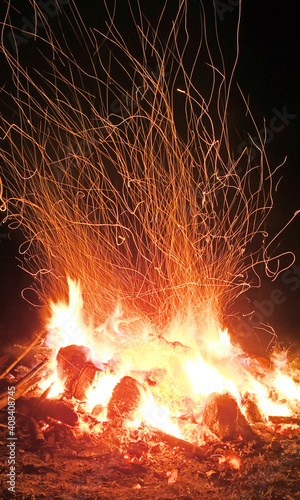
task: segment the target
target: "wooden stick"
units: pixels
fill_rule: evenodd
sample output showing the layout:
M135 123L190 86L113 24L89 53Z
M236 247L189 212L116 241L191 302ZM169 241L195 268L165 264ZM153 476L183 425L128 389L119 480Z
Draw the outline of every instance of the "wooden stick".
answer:
M36 336L36 337L33 341L24 351L2 374L0 374L0 379L4 378L11 370L11 369L25 357L27 353L29 353L32 349L38 342L41 338L42 339L46 332L46 329L43 329L41 333Z
M205 453L204 452L202 448L197 446L190 442L174 436L172 436L159 429L151 427L147 427L149 430L159 436L162 440L170 445L170 446L175 447L177 446L182 448L193 453L197 457L202 459L206 459Z
M39 379L39 377L35 377L33 378L32 378L21 386L14 394L13 398L15 401L26 393L30 388L36 384ZM5 408L8 404L8 392L6 391L0 395L0 409L1 409Z
M269 416L268 419L270 422L278 424L282 423L289 424L300 424L300 418L289 416Z
M15 384L15 385L11 383L10 385L14 385L15 391L14 396L14 400L16 400L20 397L33 385L37 382L38 378L33 378L34 375L45 365L49 358L46 358L40 363L26 375ZM7 406L8 398L8 389L6 391L0 394L0 409Z

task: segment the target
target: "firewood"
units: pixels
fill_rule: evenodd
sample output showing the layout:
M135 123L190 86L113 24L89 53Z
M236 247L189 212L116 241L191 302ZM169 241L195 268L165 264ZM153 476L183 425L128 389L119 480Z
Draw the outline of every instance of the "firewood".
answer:
M140 385L142 387L136 380L129 376L124 376L116 386L113 390L112 395L108 404L107 409L107 417L112 420L133 420L137 412L141 396L141 393L139 387Z
M64 380L64 384L65 394L67 398L75 397L77 399L81 401L85 400L87 390L93 382L96 372L100 370L90 361L91 351L87 347L74 345L70 345L60 349L57 355L57 366L58 374L61 380Z
M36 337L32 342L22 353L4 372L0 374L0 379L4 378L12 369L17 364L22 360L43 337L45 335L46 331L44 328Z
M73 390L73 394L76 399L83 402L86 398L86 394L88 389L91 385L94 379L96 373L98 369L91 363L86 363L81 370L77 379Z
M69 405L62 401L52 400L46 400L42 406L42 412L44 416L49 416L68 425L73 426L77 423L78 417L76 413Z
M248 422L252 423L263 422L264 419L259 409L255 399L255 396L248 393L247 393L243 396L243 400L242 402L244 411Z
M56 420L66 424L72 426L76 425L78 418L77 413L72 409L70 405L63 401L54 399L46 400L42 400L39 398L31 398L26 401L29 408L30 416L33 416L36 420L43 419L50 417Z
M207 459L204 450L200 447L190 442L180 438L170 435L159 429L152 427L146 427L152 432L157 435L160 439L168 444L172 447L179 447L187 451L191 452L194 456L203 459Z
M280 423L287 424L296 424L300 425L300 418L291 416L269 416L268 419L271 422L277 424L282 424Z
M49 358L46 358L34 368L15 384L10 385L14 385L15 390L14 395L14 399L16 400L22 396L34 385L35 385L40 378L40 374L34 377L41 368L45 365ZM6 407L8 403L8 391L4 391L0 396L0 409Z
M237 438L241 435L245 441L255 440L258 438L257 434L253 431L240 410L234 398L228 394L223 394L213 393L207 398L203 415L203 422L221 441L230 441Z

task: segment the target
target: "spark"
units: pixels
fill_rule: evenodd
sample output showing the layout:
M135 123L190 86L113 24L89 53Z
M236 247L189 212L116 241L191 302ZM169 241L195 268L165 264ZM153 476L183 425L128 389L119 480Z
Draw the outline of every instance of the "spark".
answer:
M212 86L206 96L185 66L185 52L190 45L186 30L188 2L182 1L166 42L160 40L160 25L152 28L141 15L133 18L137 29L142 57L132 54L109 12L111 24L107 33L89 32L76 9L72 10L73 21L87 65L80 65L76 54L58 44L48 29L44 39L36 31L35 35L45 52L50 48L53 56L48 73L32 75L6 47L3 35L0 48L12 73L14 92L5 94L14 111L11 122L3 117L0 125L2 144L1 150L0 209L5 212L5 221L21 225L27 244L22 247L23 266L32 276L41 301L54 313L50 322L59 346L91 341L91 331L98 335L97 353L113 354L121 365L118 376L141 363L153 369L153 357L163 355L172 369L169 381L178 373L178 391L196 395L226 390L237 398L251 387L261 396L260 405L265 411L288 414L291 410L280 403L270 403L269 394L272 380L261 383L248 375L238 362L238 349L232 345L224 327L227 308L259 278L257 267L262 263L273 280L281 271L281 262L287 254L274 255L263 226L273 206L273 173L265 154L264 143L250 145L257 149L258 162L251 163L251 151L234 151L227 119L235 70L225 79L225 68L215 63L208 43L204 17L197 48L194 69L204 53L208 55ZM170 342L172 336L194 352L193 356L178 356L160 345L163 338ZM118 379L102 380L104 391L101 403L105 404ZM281 392L299 394L299 390L285 379L277 378ZM150 422L164 406L149 400L146 405ZM179 100L185 111L179 125L176 106ZM168 411L164 410L162 419L170 426ZM238 35L235 50L235 69L239 52ZM88 397L91 407L96 403L91 390ZM247 113L251 116L248 104L244 98ZM236 27L239 34L240 10ZM150 337L155 339L149 351ZM276 271L269 271L272 262Z

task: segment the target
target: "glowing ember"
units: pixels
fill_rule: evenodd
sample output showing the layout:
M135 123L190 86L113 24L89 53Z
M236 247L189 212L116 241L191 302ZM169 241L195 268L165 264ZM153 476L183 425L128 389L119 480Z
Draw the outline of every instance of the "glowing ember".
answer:
M232 468L237 470L240 469L241 463L241 461L239 457L230 453L229 453L224 456L217 457L220 464L223 463L228 462L229 464Z
M172 469L172 470L166 473L166 475L168 478L168 484L172 484L176 482L178 478L178 469Z

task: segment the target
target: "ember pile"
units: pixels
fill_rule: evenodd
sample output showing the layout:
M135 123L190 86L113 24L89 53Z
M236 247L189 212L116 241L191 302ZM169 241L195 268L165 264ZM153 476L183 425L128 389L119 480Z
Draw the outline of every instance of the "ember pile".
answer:
M268 360L244 354L230 342L229 336L222 334L219 343L212 343L215 354L214 365L208 363L210 351L194 354L195 344L184 345L181 340L172 340L147 333L142 340L123 335L119 316L101 326L93 336L83 324L80 307L69 304L51 304L52 315L46 330L2 373L1 416L1 438L2 456L6 458L7 410L12 386L16 403L16 432L18 449L16 490L18 498L95 498L136 498L195 498L300 498L298 474L300 463L299 450L300 434L299 360L284 364L278 353ZM2 466L2 492L8 495L5 473L8 466L4 458ZM70 331L76 337L77 343L70 343Z

